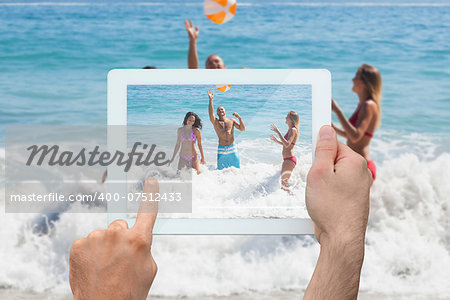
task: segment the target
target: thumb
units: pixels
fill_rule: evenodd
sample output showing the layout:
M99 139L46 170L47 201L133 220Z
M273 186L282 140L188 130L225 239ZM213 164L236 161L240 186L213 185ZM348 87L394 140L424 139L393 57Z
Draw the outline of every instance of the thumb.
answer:
M334 168L338 145L335 131L330 125L322 126L319 132L319 137L316 146L315 154L315 158L311 169L317 171L322 174L330 173L334 172Z

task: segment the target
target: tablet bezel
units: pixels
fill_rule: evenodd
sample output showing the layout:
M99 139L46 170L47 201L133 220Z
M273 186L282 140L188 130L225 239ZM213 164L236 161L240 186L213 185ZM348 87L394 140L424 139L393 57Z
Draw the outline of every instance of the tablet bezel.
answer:
M312 138L313 150L315 147L318 133L321 126L331 124L331 73L325 69L223 69L219 70L201 69L115 69L108 72L107 85L107 125L127 125L127 89L129 85L215 85L219 83L242 85L311 85L312 117ZM312 221L308 218L280 218L226 219L200 218L184 219L157 218L153 233L163 235L207 235L211 234L242 235L263 235L277 234L281 235L300 234L314 234ZM117 219L125 219L131 227L135 220L127 218L126 210L127 204L126 198L115 202L108 202L108 224ZM108 192L117 193L126 193L126 175L116 166L109 166L108 175L115 179L113 183L107 185ZM113 149L123 148L126 143L126 132L123 132L123 139L117 139L117 130L114 130L115 139L108 137L108 148Z

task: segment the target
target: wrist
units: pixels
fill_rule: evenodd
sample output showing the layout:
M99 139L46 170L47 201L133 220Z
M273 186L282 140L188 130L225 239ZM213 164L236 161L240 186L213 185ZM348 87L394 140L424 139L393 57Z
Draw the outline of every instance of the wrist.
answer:
M346 233L336 234L331 235L323 232L320 236L321 253L327 254L334 253L332 257L342 257L344 259L348 257L356 262L358 261L362 261L364 256L365 238L365 233L353 234Z

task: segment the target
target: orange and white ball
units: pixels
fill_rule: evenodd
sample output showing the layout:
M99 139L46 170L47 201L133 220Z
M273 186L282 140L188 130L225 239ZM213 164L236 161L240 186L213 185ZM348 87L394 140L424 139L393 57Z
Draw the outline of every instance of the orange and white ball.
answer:
M231 87L231 85L216 85L216 88L222 92L224 92L228 91Z
M236 7L237 5L236 0L205 0L204 5L204 12L206 16L213 22L218 24L222 24L227 22L233 18L236 12Z

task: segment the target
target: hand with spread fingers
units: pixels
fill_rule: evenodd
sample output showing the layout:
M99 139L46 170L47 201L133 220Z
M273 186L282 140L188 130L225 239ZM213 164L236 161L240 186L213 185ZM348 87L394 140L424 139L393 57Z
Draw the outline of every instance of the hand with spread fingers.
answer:
M155 203L147 201L141 203L135 225L129 229L126 220L117 220L111 223L106 230L96 230L90 233L86 238L78 239L73 243L70 254L70 262L69 281L75 300L82 299L146 299L157 271L157 266L151 254L152 233L157 214L157 207ZM146 179L143 193L153 194L159 192L158 181L151 179Z

